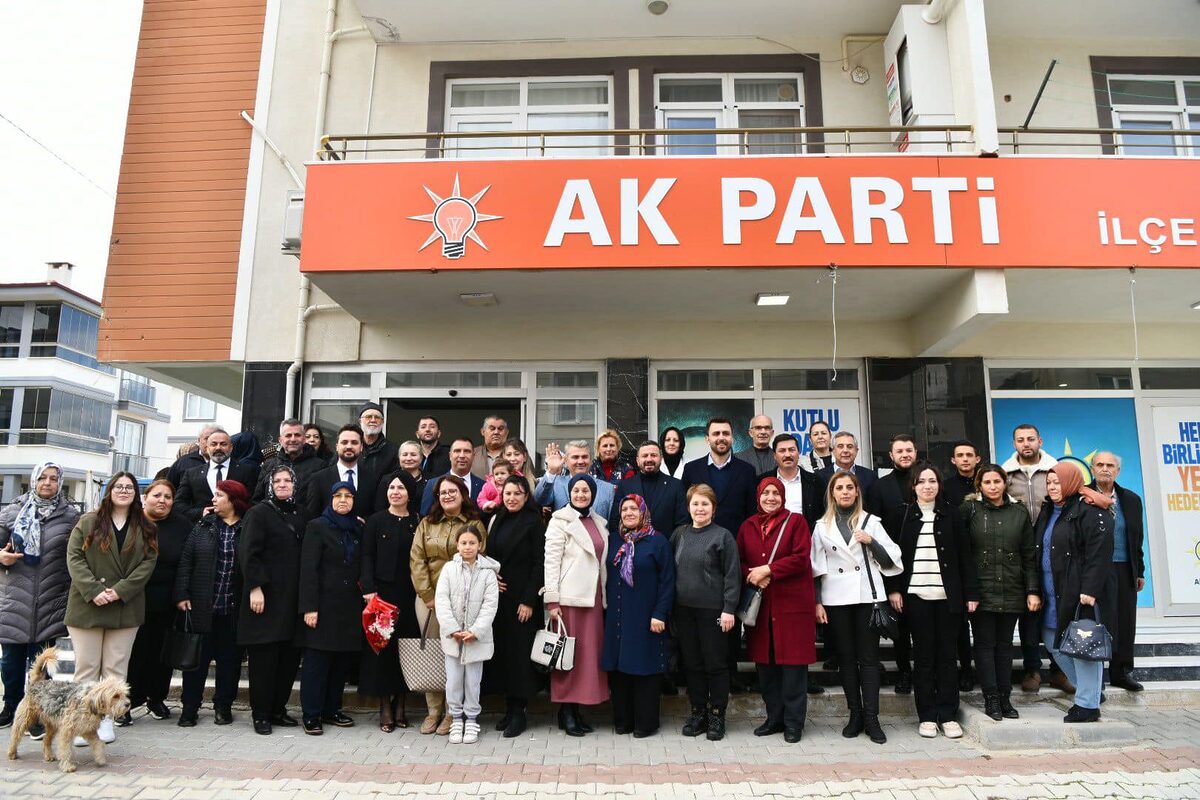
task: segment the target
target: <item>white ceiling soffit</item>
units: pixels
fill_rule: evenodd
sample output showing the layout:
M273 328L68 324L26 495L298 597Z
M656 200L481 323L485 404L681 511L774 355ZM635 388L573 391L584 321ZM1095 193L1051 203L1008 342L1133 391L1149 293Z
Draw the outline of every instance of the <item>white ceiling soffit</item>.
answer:
M1157 39L1200 40L1200 4L1195 0L1150 0L1144 3L1121 0L993 0L984 3L989 36L1035 39ZM1164 53L1148 49L1140 55L1181 55L1176 52ZM1096 52L1095 55L1119 55L1118 53Z

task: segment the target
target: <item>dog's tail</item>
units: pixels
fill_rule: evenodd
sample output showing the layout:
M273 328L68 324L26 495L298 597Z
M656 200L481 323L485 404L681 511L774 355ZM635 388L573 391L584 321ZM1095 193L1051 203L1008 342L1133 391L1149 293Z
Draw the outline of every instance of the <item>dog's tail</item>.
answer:
M48 669L49 664L57 664L58 658L58 653L57 648L52 647L44 650L37 656L28 674L28 680L31 685L42 680L51 678Z

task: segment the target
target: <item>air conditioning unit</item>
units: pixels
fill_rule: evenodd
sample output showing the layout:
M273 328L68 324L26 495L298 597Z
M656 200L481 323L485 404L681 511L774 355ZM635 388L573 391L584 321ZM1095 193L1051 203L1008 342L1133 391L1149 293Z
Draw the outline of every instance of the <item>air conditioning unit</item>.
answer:
M286 202L282 228L281 251L285 254L300 256L304 202L304 190L293 189L286 192Z
M945 23L931 24L922 19L923 5L903 5L884 43L885 73L890 126L950 126L956 123L949 50ZM902 152L947 152L946 135L938 132L906 133L892 134L895 149Z

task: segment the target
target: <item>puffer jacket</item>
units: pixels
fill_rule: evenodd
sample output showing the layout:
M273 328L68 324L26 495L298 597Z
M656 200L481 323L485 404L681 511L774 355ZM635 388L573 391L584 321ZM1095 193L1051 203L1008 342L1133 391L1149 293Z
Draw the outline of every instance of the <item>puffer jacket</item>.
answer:
M42 556L37 566L19 561L9 567L0 567L0 644L23 644L46 641L66 635L64 617L71 580L66 561L66 549L70 534L79 518L79 511L64 499L42 524L41 550ZM16 518L28 496L22 495L0 511L0 549L8 545Z
M468 593L466 568L457 552L452 561L445 566L437 584L435 605L443 653L457 657L464 664L487 661L494 655L492 625L499 605L498 573L501 566L497 561L481 554L477 556ZM476 636L474 641L460 643L452 637L453 632L468 630Z
M980 611L998 613L1020 613L1026 611L1027 595L1040 595L1040 575L1036 562L1037 544L1032 524L1023 506L1005 496L999 507L978 499L966 499L960 510L978 573L980 592Z
M190 600L192 625L197 633L209 633L213 623L219 541L218 526L221 520L216 514L209 514L195 524L184 545L177 569L173 600L177 603L184 600ZM241 547L243 520L239 520L233 527L235 531L235 551L231 581L232 599L226 613L236 618L242 591L242 574L237 552Z
M457 515L453 517L445 517L437 523L429 517L422 518L416 529L410 554L410 570L414 588L422 601L427 602L434 599L439 576L444 566L456 555L455 534L461 527L469 527L476 531L486 547L486 529L480 520L469 521L463 516Z

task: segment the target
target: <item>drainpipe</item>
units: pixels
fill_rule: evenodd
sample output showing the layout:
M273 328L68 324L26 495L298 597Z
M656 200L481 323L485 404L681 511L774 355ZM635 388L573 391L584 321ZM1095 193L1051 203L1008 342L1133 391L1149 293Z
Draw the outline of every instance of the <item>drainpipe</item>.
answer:
M922 18L927 24L935 25L942 22L953 0L930 0L922 12Z

